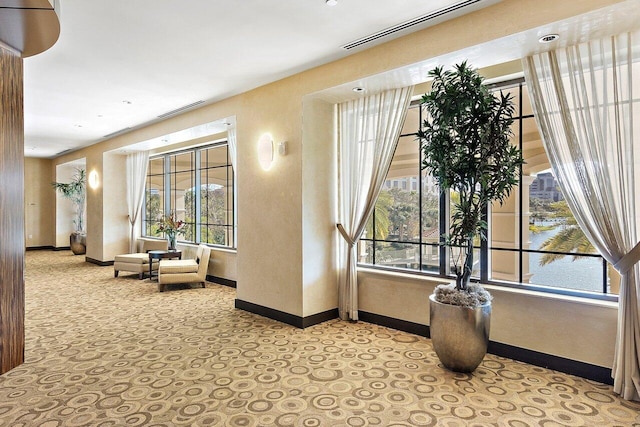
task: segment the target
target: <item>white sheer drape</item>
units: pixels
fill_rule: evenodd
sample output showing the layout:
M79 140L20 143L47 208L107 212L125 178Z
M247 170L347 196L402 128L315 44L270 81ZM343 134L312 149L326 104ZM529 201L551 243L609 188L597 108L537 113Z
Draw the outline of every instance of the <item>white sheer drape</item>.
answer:
M365 228L366 222L372 211L389 169L411 98L413 87L408 87L388 91L346 102L338 105L339 131L339 208L338 229L343 237L340 241L339 256L339 310L340 318L346 320L358 320L358 306L356 266L357 260L357 249L356 244Z
M232 165L234 169L234 174L235 176L235 171L237 167L237 142L236 131L235 127L227 130L227 138L229 153Z
M130 224L130 253L134 253L137 251L136 246L136 241L137 235L136 225L141 209L144 198L145 183L147 172L149 156L149 152L139 152L128 155L126 159L126 178L127 182L126 195L128 213L128 217Z
M228 129L227 136L228 148L232 166L233 168L233 182L234 188L237 192L237 137L236 128L235 127ZM237 246L237 198L234 193L233 202L233 212L235 216L233 223L234 224L233 231L233 246Z
M636 31L528 57L524 61L525 75L531 94L535 114L554 173L570 208L585 234L607 261L614 265L622 277L620 286L618 328L613 369L614 391L629 400L638 400L640 388L640 307L638 298L640 281L638 234L640 175L635 169L640 159L640 109L640 32Z

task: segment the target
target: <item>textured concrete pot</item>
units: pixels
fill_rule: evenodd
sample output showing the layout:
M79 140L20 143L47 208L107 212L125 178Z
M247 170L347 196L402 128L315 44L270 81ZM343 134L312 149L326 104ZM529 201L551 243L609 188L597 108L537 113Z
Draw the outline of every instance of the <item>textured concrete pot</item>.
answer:
M460 372L473 372L483 359L486 353L489 339L491 308L491 302L474 309L441 303L435 300L433 293L430 297L430 335L435 352L444 366L453 371Z
M80 255L86 253L86 233L79 233L75 232L70 235L70 247L74 255Z

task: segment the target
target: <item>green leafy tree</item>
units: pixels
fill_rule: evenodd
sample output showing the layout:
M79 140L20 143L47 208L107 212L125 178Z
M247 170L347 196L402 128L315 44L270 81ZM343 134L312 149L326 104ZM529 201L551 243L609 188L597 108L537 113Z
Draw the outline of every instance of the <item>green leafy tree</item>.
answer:
M573 260L583 259L577 254L592 253L596 253L596 250L577 223L575 218L570 210L566 201L562 200L549 205L552 212L552 217L560 219L562 223L562 228L559 232L542 243L540 250L554 252L563 252L566 254L546 253L540 259L539 264L543 266L555 261L562 259L570 253L575 253Z
M419 194L415 191L408 191L394 188L389 191L393 199L393 203L389 211L390 227L393 234L397 235L399 240L403 241L412 240L418 237L419 231Z
M389 213L393 202L393 198L389 190L383 189L379 195L375 206L373 218L375 219L375 227L372 220L367 221L366 232L367 236L373 236L373 229L375 229L375 234L374 238L378 240L385 240L388 236L390 225Z
M76 233L84 233L84 214L86 195L86 172L84 168L77 168L70 182L68 183L53 182L52 185L65 198L71 200L74 205L76 212L76 217L73 221Z
M227 194L224 188L220 187L215 188L204 185L200 188L200 217L198 223L203 224L201 227L201 238L203 242L222 245L226 244L227 228ZM185 194L185 207L187 222L193 224L196 217L194 199L195 195L195 191L187 191ZM187 235L187 240L194 240L196 236Z
M162 219L163 213L161 195L156 191L152 191L151 189L147 189L145 199L145 207L147 226L148 227L147 234L151 236L160 236L161 233L158 230L158 222Z
M531 198L529 203L530 211L530 217L535 226L536 221L540 222L545 221L552 215L551 210L552 212L551 205L550 207L551 202L547 200L538 198Z
M511 95L501 93L495 97L483 83L483 79L477 71L464 62L445 72L442 67L437 67L428 74L433 78L432 91L422 96L422 104L427 113L422 129L418 133L424 158L422 168L435 177L442 192L451 189L459 193L461 199L453 204L450 232L446 237L447 244L460 247L459 255L452 259L456 276L456 289L467 290L473 267L473 242L475 235L485 239L487 226L481 215L485 206L495 201L503 203L517 183L519 170L523 162L520 150L510 143L514 109Z
M433 194L427 193L423 193L422 198L422 214L423 228L426 230L436 227L438 227L439 223L440 208L439 207L439 197Z

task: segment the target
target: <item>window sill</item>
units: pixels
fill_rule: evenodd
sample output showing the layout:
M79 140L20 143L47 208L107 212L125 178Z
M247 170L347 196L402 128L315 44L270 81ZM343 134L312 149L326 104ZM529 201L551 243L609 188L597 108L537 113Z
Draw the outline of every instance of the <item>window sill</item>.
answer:
M512 286L503 286L492 284L483 284L484 287L491 292L494 297L501 294L520 295L534 298L568 302L596 307L608 308L617 310L619 302L594 298L533 290L529 289L522 289ZM391 279L400 279L404 281L410 281L424 284L434 286L445 283L446 284L454 282L451 279L430 275L418 273L399 271L394 271L383 269L367 267L358 265L357 271L372 276L376 276Z

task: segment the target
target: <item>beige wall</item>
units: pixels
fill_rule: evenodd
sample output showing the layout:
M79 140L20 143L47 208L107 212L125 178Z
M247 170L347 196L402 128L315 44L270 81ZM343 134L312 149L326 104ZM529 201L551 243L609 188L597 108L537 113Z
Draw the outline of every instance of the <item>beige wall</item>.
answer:
M588 300L491 286L487 286L493 297L490 339L496 342L609 368L613 364L618 309L616 303ZM436 285L447 281L430 278L363 269L358 272L359 310L429 326L429 297Z
M337 147L334 135L334 105L308 96L303 103L303 138L304 142L302 183L303 189L302 214L303 228L302 232L303 250L303 306L302 317L327 311L335 308L337 303L337 271L335 262L337 243L336 225L337 219Z
M102 181L97 191L88 187L88 192L98 191L102 188L103 207L102 230L110 230L103 236L102 245L102 253L101 260L112 260L117 254L129 253L129 238L123 239L122 236L130 236L130 229L128 217L128 209L126 201L126 156L124 155L109 153L103 154L103 164L102 173L98 176L106 176L109 178Z
M210 257L208 270L207 274L211 276L237 281L236 257L237 257L236 251L232 250L217 248L212 248ZM176 248L183 252L182 257L184 259L191 259L195 258L197 250L197 246L192 244L184 244L178 243Z
M48 159L29 158L25 158L25 246L28 248L33 247L54 246L55 242L55 225L54 221L57 216L51 215L55 208L55 191L51 184L55 181L55 177L52 173L52 160Z
M333 229L335 190L333 140L328 137L331 127L329 105L303 103L306 95L473 46L617 2L613 0L585 0L578 2L560 2L552 0L505 0L493 6L354 54L346 58L137 130L53 160L55 165L86 156L88 169L96 168L103 177L111 173L103 164L104 152L226 117L236 116L238 148L238 248L235 268L231 268L237 275L237 297L245 301L299 316L307 316L337 307L334 246L337 235ZM507 333L506 317L498 318L493 337L508 344L533 343L534 350L567 354L565 337L583 334L586 327L577 323L575 304L560 300L553 302L555 312L552 317L544 304L532 304L524 297L513 298L503 316L523 312L519 322L529 324L522 336ZM361 297L363 306L378 310L371 300L395 302L380 309L400 318L422 319L427 298L419 278L402 279L403 288L394 287L394 280L380 282L381 290L369 287L365 280ZM109 202L100 190L89 194L89 227L87 256L107 262L111 254L105 250L105 238L127 241L128 236L119 222L102 216L119 214L110 212L103 205ZM610 363L611 341L615 333L609 310L602 316L595 311L595 317L607 320L589 333L589 344L598 346L597 350L578 347L572 350L572 358L605 365ZM275 143L287 140L289 153L283 157L277 157L270 171L261 170L256 155L256 141L265 132L272 133ZM561 329L566 332L541 341L540 334ZM499 298L495 312L501 312L504 305ZM591 311L584 309L578 313L588 315ZM494 25L498 16L502 25Z

